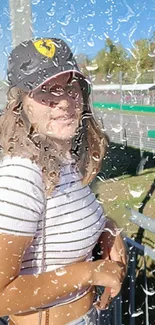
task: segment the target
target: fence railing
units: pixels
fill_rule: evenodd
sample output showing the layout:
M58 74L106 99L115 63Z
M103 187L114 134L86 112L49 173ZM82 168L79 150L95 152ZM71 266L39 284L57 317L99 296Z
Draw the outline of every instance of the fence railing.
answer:
M149 311L148 294L155 295L155 292L148 292L148 286L147 273L146 258L149 256L151 260L155 260L155 249L151 249L148 245L142 245L134 240L126 236L126 241L128 249L129 260L128 267L128 272L127 276L129 279L129 286L128 309L128 325L137 325L137 317L144 312L141 310L136 310L136 302L135 298L136 294L136 271L137 261L138 255L143 256L144 268L143 266L144 276L144 288L143 288L145 296L145 310L144 315L145 321L143 324L147 325L151 325L149 318L150 318ZM108 310L102 312L100 316L100 325L120 325L124 324L123 319L122 302L123 303L121 294L116 298L111 305ZM131 209L131 215L130 220L144 229L145 228L155 234L155 220L148 218L142 214L138 212Z

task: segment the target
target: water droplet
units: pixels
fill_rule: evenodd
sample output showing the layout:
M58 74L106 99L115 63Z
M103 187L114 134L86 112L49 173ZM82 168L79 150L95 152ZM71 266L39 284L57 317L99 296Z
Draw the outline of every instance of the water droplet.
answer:
M57 173L55 171L51 171L49 174L50 178L52 178L56 177Z
M92 35L89 35L87 39L87 44L91 47L93 47L95 45Z
M92 65L86 66L86 69L89 71L94 71L98 69L98 65L95 63L93 64L92 62Z
M68 25L70 21L72 16L70 15L72 14L68 14L64 15L61 19L62 20L58 20L56 21L62 25L67 26Z
M54 161L56 160L56 157L50 154L49 156L49 160Z
M150 291L146 290L141 284L141 286L143 290L146 295L151 296L155 295L155 291Z
M4 37L3 36L3 29L1 23L0 25L0 38Z
M87 14L87 15L91 17L94 17L95 15L95 11L92 11Z
M15 137L11 137L8 141L10 143L14 143L18 141L18 136L13 136Z
M59 60L57 56L56 56L53 61L54 64L57 68L59 65Z
M148 53L149 58L150 57L153 57L154 59L155 55L155 51L151 52L153 53ZM153 71L154 71L154 70L153 69Z
M90 23L87 28L87 30L91 31L93 29L94 25L91 23Z
M24 10L24 6L23 7L22 5L15 10L18 12L23 12Z
M145 191L145 190L138 187L137 186L137 190L133 190L129 187L131 186L128 186L130 194L135 198L139 198Z
M47 15L51 17L53 17L55 14L55 9L53 7L51 8L47 11Z
M14 115L19 115L21 111L21 108L19 107L14 107L12 111L13 111Z
M97 168L93 168L92 173L94 175L96 175L98 173L98 169Z
M109 201L114 201L118 198L117 194L115 197L109 199Z
M41 289L39 286L38 288L34 290L34 295L37 295L39 290Z
M135 313L132 313L131 317L137 317L144 313L142 310L138 310L140 311L136 311Z
M32 162L36 162L38 160L38 156L36 155L32 155L30 158Z
M44 106L46 103L47 102L43 99L42 98L41 102Z
M125 17L124 16L120 18L117 19L119 23L120 22L128 22L129 21L131 17L135 16L135 14L132 9L129 5L126 4L128 3L125 3L128 10L128 11Z
M27 113L30 115L32 115L32 111L33 107L32 105L28 105L27 108Z
M111 235L115 237L119 235L123 230L123 228L118 228L116 227L115 229L111 229L106 227L105 226L104 231L106 231L110 232Z
M62 27L61 30L60 36L61 36L66 40L71 43L72 43L72 40L69 36L65 29L65 28Z
M7 25L7 29L10 31L13 29L14 25L14 24L15 23L11 22Z
M41 141L39 141L35 143L35 146L40 149L41 149Z
M122 126L118 124L118 126L117 127L113 127L111 124L111 131L115 131L113 132L118 133L122 130Z
M56 269L55 272L57 276L62 276L68 272L63 268L58 268L60 269Z
M93 152L92 157L95 161L99 161L100 160L100 156L98 152Z
M48 169L44 166L42 169L42 171L44 174L47 170Z
M70 8L68 11L72 14L75 14L76 12L75 8L73 4L72 5L71 3Z
M96 4L96 0L91 0L89 1L93 4Z
M109 35L105 32L104 31L104 36L107 38L109 38Z
M51 280L52 283L57 284L58 282L58 280Z
M13 152L14 147L12 146L11 145L8 149L9 154L10 153Z
M32 12L32 23L35 23L38 15L37 14L36 12Z
M99 35L98 38L99 40L103 40L104 39L103 35Z
M32 5L36 5L40 3L40 0L32 0Z
M73 20L77 23L78 23L80 19L78 18L80 17L74 17Z
M9 17L10 20L10 13L6 7L5 7L3 11L3 14L8 17Z

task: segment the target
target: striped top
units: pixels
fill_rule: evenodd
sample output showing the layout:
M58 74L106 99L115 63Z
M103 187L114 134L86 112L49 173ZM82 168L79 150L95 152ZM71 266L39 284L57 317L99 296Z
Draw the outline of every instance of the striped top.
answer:
M64 166L61 171L59 183L55 188L51 196L45 199L44 192L44 188L41 169L37 165L27 158L15 157L5 157L0 164L0 215L1 219L0 226L0 232L18 235L29 236L33 236L33 240L23 257L20 274L38 274L42 272L42 261L44 264L44 272L55 270L65 265L91 259L93 249L105 225L105 219L101 205L96 200L95 196L91 191L89 186L83 186L81 181L82 176L73 162ZM86 293L89 288L84 288L75 292L64 298L59 298L54 302L47 306L53 306L59 304L63 304L77 299ZM44 247L44 261L42 253Z

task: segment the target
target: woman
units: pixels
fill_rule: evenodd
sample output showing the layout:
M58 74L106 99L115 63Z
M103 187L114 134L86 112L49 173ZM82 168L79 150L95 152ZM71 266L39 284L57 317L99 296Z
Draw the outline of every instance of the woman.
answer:
M103 231L108 224L101 207L97 202L88 185L98 173L108 144L108 138L100 129L92 114L89 104L90 85L79 70L73 55L67 45L61 39L38 39L23 42L13 50L9 58L8 72L9 88L7 106L0 121L1 156L0 175L0 200L1 214L0 237L0 258L3 262L0 266L0 295L1 301L0 316L9 315L10 319L10 325L32 325L97 324L97 312L94 306L95 298L95 286L103 286L108 288L111 297L115 297L120 290L125 272L126 255L122 239L118 234L110 249L107 236ZM92 251L99 239L102 244L104 260L93 261ZM102 308L106 303L106 289L101 298L101 304L97 308Z

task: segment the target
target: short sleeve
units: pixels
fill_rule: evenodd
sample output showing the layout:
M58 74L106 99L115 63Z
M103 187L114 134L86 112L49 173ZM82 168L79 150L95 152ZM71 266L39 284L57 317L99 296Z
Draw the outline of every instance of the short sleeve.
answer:
M39 221L44 210L45 199L44 198L44 192L42 178L42 174L40 168L34 163L30 160L26 158L16 157L5 157L0 163L0 233L6 233L18 235L29 236L34 236L37 229L38 220Z

